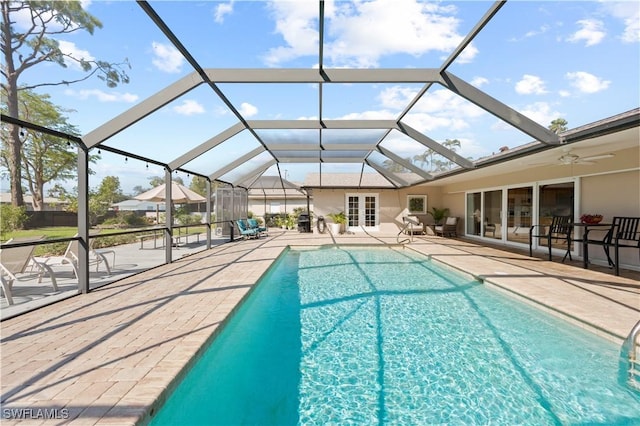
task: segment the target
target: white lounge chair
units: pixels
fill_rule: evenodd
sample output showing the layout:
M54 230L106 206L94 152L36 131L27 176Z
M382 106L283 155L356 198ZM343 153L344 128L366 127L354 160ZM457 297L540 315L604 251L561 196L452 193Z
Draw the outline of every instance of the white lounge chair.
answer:
M53 257L47 258L44 262L48 265L68 265L72 266L76 278L78 278L79 245L79 240L75 239L75 240L70 241L63 256ZM113 256L113 262L115 265L115 251L108 249L93 249L94 239L89 238L89 245L90 253L89 262L89 266L96 265L96 272L98 272L101 264L104 264L108 276L111 276L111 267L105 255L111 253ZM92 233L92 237L98 233ZM78 233L74 236L77 237Z
M52 269L44 263L37 260L33 256L36 245L27 245L29 246L9 247L0 250L0 279L2 289L9 305L13 304L13 298L12 289L14 282L18 280L18 275L26 273L27 266L36 267L38 271L38 283L42 283L42 278L45 273L49 276L54 291L58 291L56 279ZM11 239L6 243L18 243L40 241L44 239L44 236L36 237Z
M418 217L414 215L413 215L403 217L403 222L409 224L405 229L405 234L416 234L423 235L425 228L424 222L423 224Z

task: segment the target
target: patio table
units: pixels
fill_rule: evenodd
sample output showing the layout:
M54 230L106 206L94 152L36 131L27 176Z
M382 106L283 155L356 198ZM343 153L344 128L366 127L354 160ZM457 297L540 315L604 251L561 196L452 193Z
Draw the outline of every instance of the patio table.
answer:
M583 268L588 270L588 262L589 264L588 255L588 247L589 243L588 236L590 228L609 228L613 225L609 223L591 223L576 222L569 224L572 226L582 228L582 234L583 256ZM573 240L576 241L581 241L579 240ZM570 247L567 248L570 250Z

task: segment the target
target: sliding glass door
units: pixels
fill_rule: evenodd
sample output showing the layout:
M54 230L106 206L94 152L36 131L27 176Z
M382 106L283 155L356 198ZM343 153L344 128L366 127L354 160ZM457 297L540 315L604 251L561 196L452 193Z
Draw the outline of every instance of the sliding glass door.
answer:
M471 193L467 194L466 211L466 234L471 235L480 236L480 218L482 217L481 210L481 192Z
M574 219L574 198L575 190L573 182L564 182L545 185L540 185L538 189L538 202L539 222L542 226L551 224L553 216L569 216ZM559 239L552 239L552 248L555 248L566 251L567 240Z
M484 192L484 204L482 225L482 234L484 237L501 240L502 238L502 198L503 190L494 190L490 191Z
M479 191L466 194L466 235L487 239L492 239L529 245L529 228L535 224L546 226L551 223L553 216L566 215L574 217L575 189L574 181L548 184L534 184L527 186ZM553 240L551 245L555 248L566 250L566 241ZM538 222L533 223L536 217Z
M528 244L529 232L532 222L532 211L533 187L528 187L512 188L508 189L507 196L507 241L519 242Z

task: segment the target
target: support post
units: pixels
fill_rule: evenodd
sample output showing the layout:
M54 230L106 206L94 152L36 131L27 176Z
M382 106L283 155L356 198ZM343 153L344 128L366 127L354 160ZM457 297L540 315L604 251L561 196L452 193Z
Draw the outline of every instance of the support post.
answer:
M206 180L206 217L205 221L207 225L206 231L207 235L207 241L206 248L209 249L211 248L211 237L212 239L211 228L212 225L211 220L211 181L208 177Z
M77 267L78 277L78 292L84 294L89 293L89 199L88 195L89 191L89 157L88 148L79 142L77 150L78 154L77 159L78 204L77 225L77 231L79 239L78 243L78 263Z
M171 192L172 184L172 174L170 168L165 168L165 242L166 240L165 249L165 263L170 264L172 260L173 238L172 240L173 230L173 214L172 191Z

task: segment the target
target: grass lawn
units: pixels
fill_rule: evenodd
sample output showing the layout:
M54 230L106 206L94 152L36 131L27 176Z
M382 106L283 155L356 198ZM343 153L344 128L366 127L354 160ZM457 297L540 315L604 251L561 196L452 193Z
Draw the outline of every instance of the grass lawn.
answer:
M77 227L47 227L25 230L15 230L2 235L2 242L6 242L9 238L17 238L45 236L45 239L50 239L71 238L77 234ZM111 237L105 236L107 235L124 231L123 229L101 229L100 232L101 237L96 239L95 243L93 244L94 248L100 248L136 242L136 236L141 234L117 235ZM69 242L63 242L57 243L38 245L35 250L34 256L56 256L63 255ZM199 232L202 233L206 232L206 226L196 226L188 228L189 233ZM174 230L174 234L178 234L178 230ZM132 231L136 229L128 229Z
M3 234L3 242L11 238L19 238L43 236L48 240L52 239L69 238L74 237L77 233L77 227L47 227L25 230L17 230ZM68 245L68 241L59 243L45 244L37 246L34 253L35 256L56 256L63 255ZM93 246L96 248L105 247L137 241L134 235L122 235L118 236L97 239ZM107 235L111 233L119 232L122 230L110 229L101 230L100 235Z

